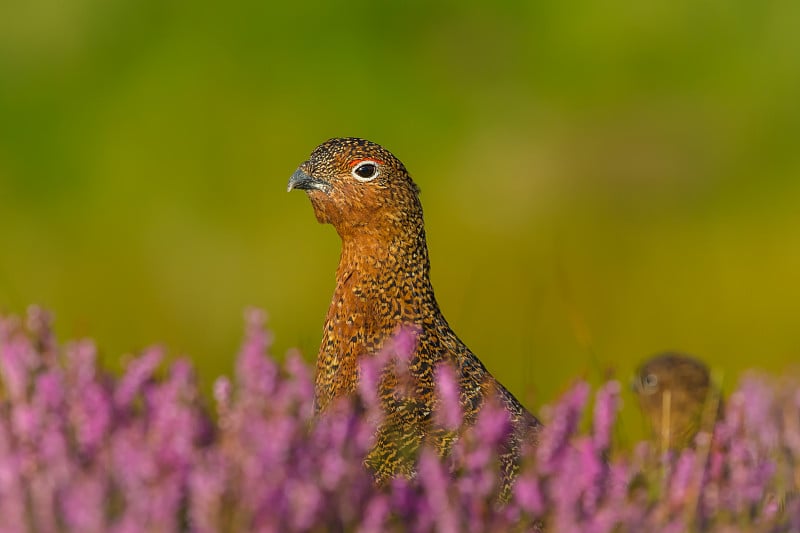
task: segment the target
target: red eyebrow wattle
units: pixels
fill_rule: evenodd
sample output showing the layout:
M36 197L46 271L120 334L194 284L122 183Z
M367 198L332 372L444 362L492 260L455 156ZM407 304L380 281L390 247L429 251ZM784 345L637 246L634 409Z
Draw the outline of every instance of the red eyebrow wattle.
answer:
M360 163L361 163L365 161L369 161L374 162L378 164L385 164L382 160L370 158L366 158L362 159L356 160L350 162L349 165L351 168Z

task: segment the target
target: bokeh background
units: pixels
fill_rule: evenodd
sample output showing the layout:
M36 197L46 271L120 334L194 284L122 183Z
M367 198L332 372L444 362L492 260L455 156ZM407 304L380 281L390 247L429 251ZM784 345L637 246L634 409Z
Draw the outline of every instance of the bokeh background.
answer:
M340 244L332 228L317 225L305 195L285 192L288 176L318 143L332 136L363 136L384 144L405 162L422 189L437 298L454 329L512 391L535 412L579 376L597 382L612 374L627 381L641 358L665 349L682 349L707 359L730 388L745 367L782 372L800 358L800 4L794 1L602 2L591 0L496 2L447 1L369 2L178 2L167 0L29 0L0 6L0 310L18 312L35 302L54 311L62 338L94 336L112 369L128 353L157 342L194 359L206 388L217 374L230 372L241 334L243 308L254 304L270 312L277 354L296 346L313 362L333 285ZM636 414L625 408L635 435Z

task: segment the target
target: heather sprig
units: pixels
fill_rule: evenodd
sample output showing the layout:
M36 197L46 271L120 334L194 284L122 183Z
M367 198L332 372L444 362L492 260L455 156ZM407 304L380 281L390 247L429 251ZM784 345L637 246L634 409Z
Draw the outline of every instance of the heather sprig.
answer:
M361 365L359 394L336 402L320 415L314 413L312 371L296 352L280 363L269 352L271 340L262 311L247 312L245 337L232 378L220 377L214 384L213 399L202 396L190 362L178 359L164 369L164 351L151 348L130 360L122 376L111 375L98 365L96 351L90 340L58 345L46 312L33 308L25 319L0 317L0 531L328 531L526 531L540 529L563 532L662 531L797 531L800 527L800 381L790 377L746 376L727 402L724 416L711 431L700 431L692 448L664 453L646 441L630 450L615 448L613 427L621 405L619 384L613 380L595 390L580 380L553 405L544 409L546 426L524 454L510 496L504 497L500 469L502 446L510 428L505 410L488 401L471 427L463 427L455 367L443 364L436 369L437 404L431 416L431 438L450 438L450 452L442 458L433 447L422 447L416 459L416 475L378 485L364 463L383 418L376 390L395 371L403 398L413 391L402 375L404 356L414 344L413 332L402 332L396 341Z

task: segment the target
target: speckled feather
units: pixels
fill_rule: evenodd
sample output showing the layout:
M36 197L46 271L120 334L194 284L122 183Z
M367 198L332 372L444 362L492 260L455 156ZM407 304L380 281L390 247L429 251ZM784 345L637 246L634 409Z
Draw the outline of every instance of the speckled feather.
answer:
M457 436L438 432L432 426L432 413L436 402L434 371L437 364L447 362L456 369L460 387L460 400L466 426L473 424L479 411L491 396L503 404L512 423L512 434L501 454L506 480L513 477L521 443L525 441L535 442L540 424L507 389L500 384L452 330L439 309L429 277L430 267L419 190L401 162L380 145L359 138L334 138L318 146L293 176L288 187L305 189L320 223L332 223L342 240L342 254L336 274L336 287L325 321L315 377L316 410L323 411L339 396L353 393L357 388L359 359L377 353L402 327L412 327L417 334L415 349L409 363L409 372L414 384L414 395L402 398L396 393L397 377L384 374L380 392L387 419L377 437L377 444L367 462L380 480L399 474L414 475L413 455L422 442L433 442L443 455ZM365 164L373 164L377 174L368 180L355 178L354 170Z

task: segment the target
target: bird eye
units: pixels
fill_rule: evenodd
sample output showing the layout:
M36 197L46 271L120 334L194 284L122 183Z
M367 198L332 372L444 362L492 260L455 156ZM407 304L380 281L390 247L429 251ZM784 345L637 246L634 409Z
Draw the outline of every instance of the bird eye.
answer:
M352 171L353 177L360 181L365 182L373 180L378 174L378 167L376 163L372 161L363 161L355 166Z
M646 388L655 388L658 384L658 377L654 374L649 374L645 376L643 381Z

